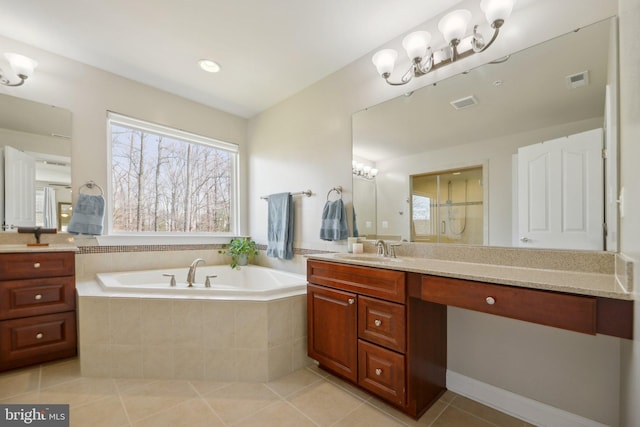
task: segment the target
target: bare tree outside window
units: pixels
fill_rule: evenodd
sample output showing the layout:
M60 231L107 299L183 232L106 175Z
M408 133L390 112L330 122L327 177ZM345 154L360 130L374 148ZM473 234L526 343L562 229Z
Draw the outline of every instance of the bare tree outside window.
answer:
M111 121L112 192L111 196L113 232L174 232L223 233L232 231L233 172L236 153L219 147L189 141Z

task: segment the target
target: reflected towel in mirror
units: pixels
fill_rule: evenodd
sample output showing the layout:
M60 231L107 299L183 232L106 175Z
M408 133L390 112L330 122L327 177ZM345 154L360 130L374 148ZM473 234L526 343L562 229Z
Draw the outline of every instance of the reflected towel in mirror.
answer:
M105 201L102 195L79 194L78 199L68 226L67 231L72 234L102 235Z

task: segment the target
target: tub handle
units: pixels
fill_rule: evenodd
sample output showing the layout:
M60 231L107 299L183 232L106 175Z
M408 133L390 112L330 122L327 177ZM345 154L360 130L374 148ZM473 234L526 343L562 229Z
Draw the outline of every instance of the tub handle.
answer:
M175 287L176 285L175 275L173 274L163 274L163 276L167 277L171 277L170 281L170 285L171 287Z
M216 275L210 275L206 276L205 286L206 288L210 288L211 287L210 278L215 278L218 276Z

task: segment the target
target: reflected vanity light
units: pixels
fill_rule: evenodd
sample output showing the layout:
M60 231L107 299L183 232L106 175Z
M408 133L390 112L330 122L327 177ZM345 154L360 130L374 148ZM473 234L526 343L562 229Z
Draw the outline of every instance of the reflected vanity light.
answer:
M453 11L447 14L439 21L438 28L448 45L435 51L430 47L431 35L428 31L417 31L409 34L403 39L402 44L411 62L409 69L403 74L399 81L391 81L390 77L394 69L398 54L394 49L384 49L379 51L372 57L372 61L376 67L378 73L390 85L397 86L406 84L416 77L420 77L439 67L452 63L460 58L482 52L492 45L498 36L500 29L511 13L515 0L481 0L480 7L487 21L493 29L493 34L490 40L485 43L483 36L478 32L478 25L474 26L472 34L466 37L467 27L472 18L472 14L468 10L462 9Z
M6 77L0 68L0 84L7 86L21 86L33 73L38 64L36 61L28 57L14 53L5 53L4 55L14 73L20 80L19 82L12 83L10 78Z
M378 173L378 169L372 167L358 162L354 160L352 163L352 174L366 179L371 180L375 178Z

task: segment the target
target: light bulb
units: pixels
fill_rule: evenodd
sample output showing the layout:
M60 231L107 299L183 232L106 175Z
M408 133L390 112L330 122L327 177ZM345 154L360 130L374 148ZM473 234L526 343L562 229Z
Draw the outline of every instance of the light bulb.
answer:
M498 20L506 20L510 15L512 11L515 0L482 0L480 4L480 8L485 14L487 21L491 24Z
M427 52L428 47L431 39L430 33L426 31L418 31L409 34L403 39L402 44L403 47L406 51L409 59L413 60L417 58L421 59L425 57Z
M4 55L9 62L10 65L15 74L21 77L27 78L31 76L38 64L35 60L19 54L13 53L5 53Z
M466 32L467 26L472 16L468 10L461 9L450 12L441 19L438 25L438 28L443 35L446 42L450 44L454 40L459 40L463 38Z
M385 49L378 52L372 57L372 61L375 66L379 74L384 77L390 75L393 71L397 57L397 52L392 49Z

